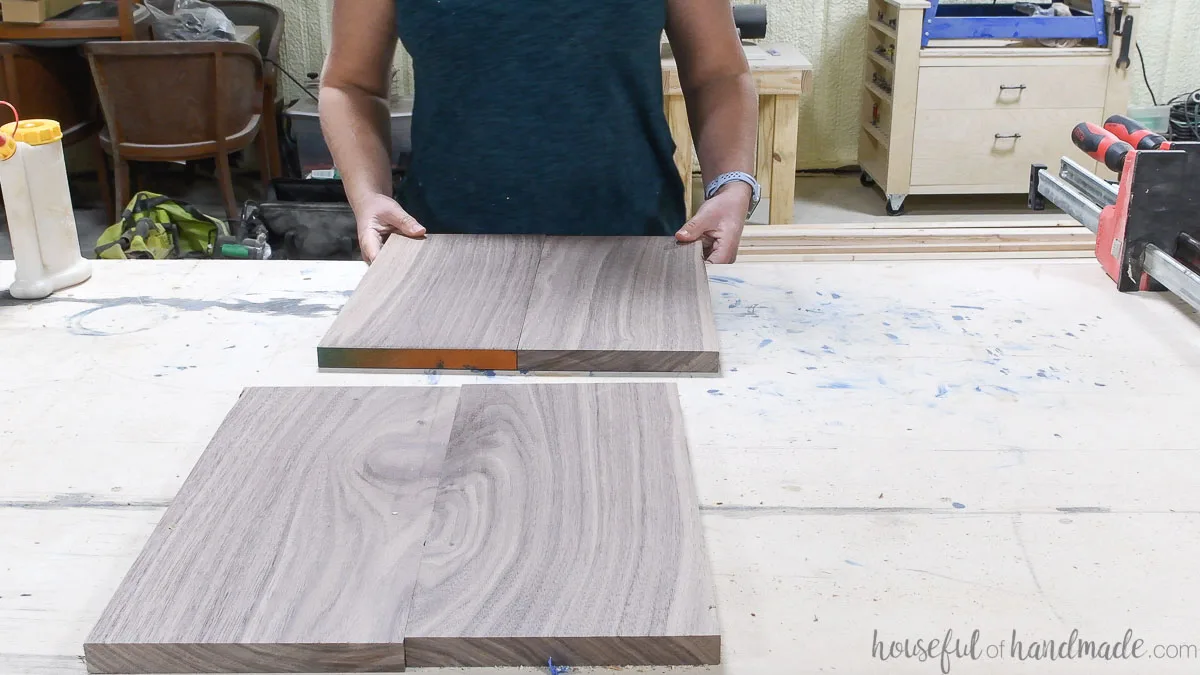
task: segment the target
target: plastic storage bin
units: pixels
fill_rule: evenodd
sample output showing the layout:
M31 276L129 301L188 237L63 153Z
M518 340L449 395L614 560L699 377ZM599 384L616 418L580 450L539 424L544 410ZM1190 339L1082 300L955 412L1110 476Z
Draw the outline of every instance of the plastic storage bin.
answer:
M302 177L306 177L314 171L327 171L334 168L333 160L321 130L318 112L317 102L306 95L285 112L290 123L292 137L295 142ZM412 98L394 99L391 105L391 137L393 169L406 169L411 149Z
M1144 125L1150 130L1160 134L1166 134L1169 130L1170 106L1164 105L1157 106L1148 105L1144 106L1129 106L1127 114L1132 119Z

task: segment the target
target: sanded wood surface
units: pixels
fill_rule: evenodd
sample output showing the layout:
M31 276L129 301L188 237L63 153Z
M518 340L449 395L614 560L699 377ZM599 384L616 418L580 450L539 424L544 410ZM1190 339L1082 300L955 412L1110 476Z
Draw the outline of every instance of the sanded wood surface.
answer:
M326 368L348 368L640 372L719 372L719 348L701 245L678 243L673 237L557 237L490 235L431 235L421 240L392 237L318 346L318 366Z
M515 369L517 344L544 237L537 235L491 235L483 236L442 234L418 240L391 236L318 347L318 366L331 368L390 368Z
M708 567L689 457L675 385L658 383L467 386L461 392L405 640L409 666L545 665L548 658L569 665L662 665L719 663L720 643L712 577Z
M719 368L719 350L707 280L699 246L683 246L671 237L551 237L545 241L518 349L518 365L520 369L559 371L675 372L716 372Z
M83 647L89 672L99 673L395 671L405 668L403 633L458 392L455 388L346 388L247 388L222 424L106 608Z

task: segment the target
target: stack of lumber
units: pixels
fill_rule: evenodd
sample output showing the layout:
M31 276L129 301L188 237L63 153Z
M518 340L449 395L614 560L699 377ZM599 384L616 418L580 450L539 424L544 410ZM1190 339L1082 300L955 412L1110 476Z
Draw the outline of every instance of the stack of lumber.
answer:
M1027 219L1018 221L938 222L918 222L890 220L838 225L780 225L748 226L743 233L738 260L750 262L947 259L1055 258L1088 257L1093 255L1095 234L1072 220Z

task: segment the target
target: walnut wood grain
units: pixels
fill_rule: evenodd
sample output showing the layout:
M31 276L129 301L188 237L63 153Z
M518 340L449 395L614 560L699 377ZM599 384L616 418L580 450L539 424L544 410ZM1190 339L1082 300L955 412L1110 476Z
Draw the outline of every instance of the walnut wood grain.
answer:
M327 368L482 369L515 369L517 346L544 236L534 235L463 235L439 234L416 240L398 236L390 238L318 346L318 366Z
M454 388L328 388L248 388L229 413L101 616L83 648L89 673L271 672L386 672L405 668L403 634L458 393Z
M720 638L710 574L675 385L655 383L466 386L462 388L421 566L405 641L408 666L544 666L549 658L566 665L690 665L720 663Z
M517 356L520 370L638 372L719 372L719 349L701 246L679 244L673 237L553 237L546 238L526 314Z
M317 348L320 368L359 368L629 372L719 372L719 348L700 245L680 245L672 237L553 237L506 235L440 235L421 240L391 237Z

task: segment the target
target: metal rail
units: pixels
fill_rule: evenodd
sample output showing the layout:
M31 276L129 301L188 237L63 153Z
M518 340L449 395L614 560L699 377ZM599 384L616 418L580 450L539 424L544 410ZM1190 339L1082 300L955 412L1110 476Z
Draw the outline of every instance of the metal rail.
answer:
M1086 194L1074 185L1050 173L1045 168L1038 172L1037 190L1045 198L1086 227L1094 233L1098 231L1100 215L1102 208Z
M1147 244L1143 254L1142 265L1145 272L1152 278L1182 299L1195 309L1200 310L1200 275L1193 271L1153 244Z
M1090 172L1069 158L1062 157L1059 176L1081 192L1088 196L1092 201L1102 206L1115 205L1118 197L1118 190L1116 186Z

